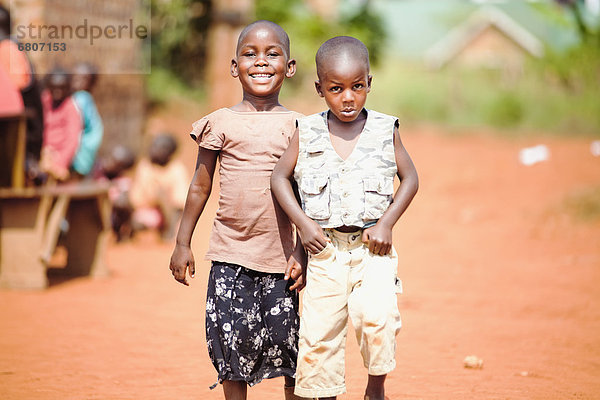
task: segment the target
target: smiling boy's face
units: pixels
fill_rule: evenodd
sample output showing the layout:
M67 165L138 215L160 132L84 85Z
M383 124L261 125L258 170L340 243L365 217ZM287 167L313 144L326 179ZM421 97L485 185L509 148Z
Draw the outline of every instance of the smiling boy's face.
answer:
M352 122L359 116L365 104L371 85L372 78L369 74L369 67L362 59L358 59L347 54L342 54L330 58L321 64L319 70L319 80L314 83L318 94L324 98L331 112L340 122Z
M232 76L239 79L245 94L249 94L258 97L264 97L278 93L286 77L292 77L295 72L295 61L289 58L289 49L281 33L268 24L259 24L254 25L241 39L237 49L236 58L231 61L231 72Z

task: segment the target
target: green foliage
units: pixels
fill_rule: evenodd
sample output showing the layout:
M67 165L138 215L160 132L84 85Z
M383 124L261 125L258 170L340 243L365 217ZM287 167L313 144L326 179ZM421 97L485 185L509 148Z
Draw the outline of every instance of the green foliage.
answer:
M203 67L205 58L206 37L209 21L211 0L150 0L152 20L151 50L152 51L151 60L153 68L157 67L170 69L184 81L193 82L198 82L204 71Z
M151 106L161 105L166 101L176 98L182 98L202 103L205 99L205 93L201 87L198 88L184 83L180 76L176 75L173 70L161 67L153 67L152 72L146 79L146 95Z
M314 70L314 56L319 46L326 40L334 36L343 35L353 36L363 41L369 50L372 64L376 66L382 56L386 35L382 19L369 7L367 2L356 10L346 13L334 19L326 19L315 13L307 7L306 2L299 0L255 0L256 19L267 19L282 25L289 35L291 39L293 57L297 60L299 65L296 83L301 82L306 75Z
M178 89L184 81L188 86L199 87L203 82L206 61L206 41L211 14L211 0L150 0L152 20L151 57L153 72L148 79L151 100L157 102L175 89L179 93L186 92ZM292 56L297 60L299 67L296 79L292 80L290 86L298 86L304 81L303 77L314 76L314 56L321 43L328 38L338 35L350 35L361 39L370 50L372 64L378 62L383 51L382 47L385 40L384 24L378 16L366 6L333 20L326 19L312 12L303 0L255 0L255 18L270 20L281 24L290 36L292 43ZM169 86L159 87L160 82Z
M383 22L381 17L373 12L366 2L362 7L355 12L342 17L340 20L340 27L345 31L344 35L356 37L363 41L369 50L371 62L375 66L379 64L381 57L384 52L384 47L386 35Z
M600 66L600 42L595 44L595 40L588 40L562 54L550 52L548 50L546 58L536 63L536 68L552 78L558 80L563 87L569 91L580 92L586 89L587 86L591 84L597 86L599 82Z
M449 128L472 128L482 126L491 126L506 135L516 135L528 132L544 132L550 134L561 134L598 136L600 132L600 102L598 98L598 84L600 80L600 52L584 46L557 58L532 61L519 76L496 70L447 68L437 71L424 70L421 65L391 60L372 72L375 80L366 106L399 116L404 124L437 123ZM560 75L554 62L560 62L565 64L564 75Z
M501 92L494 96L490 103L485 106L485 114L486 120L490 125L505 128L517 127L523 118L524 111L521 99L513 92Z

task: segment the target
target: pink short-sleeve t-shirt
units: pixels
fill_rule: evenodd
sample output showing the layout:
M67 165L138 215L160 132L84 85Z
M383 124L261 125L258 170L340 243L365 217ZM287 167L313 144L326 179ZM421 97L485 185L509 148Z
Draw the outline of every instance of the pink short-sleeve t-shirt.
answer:
M289 256L293 250L293 240L291 223L276 201L270 190L270 179L274 166L287 148L295 128L295 121L303 115L292 111L274 112L239 112L226 108L222 108L195 122L190 134L199 146L207 149L219 151L219 162L220 190L219 205L214 221L209 243L206 259L237 264L257 271L273 273L283 273Z

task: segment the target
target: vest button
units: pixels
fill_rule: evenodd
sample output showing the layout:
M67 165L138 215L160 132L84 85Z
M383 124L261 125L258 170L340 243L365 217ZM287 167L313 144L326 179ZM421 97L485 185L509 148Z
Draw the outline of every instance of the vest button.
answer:
M344 192L343 195L343 197L348 197L349 195L349 193L348 192Z

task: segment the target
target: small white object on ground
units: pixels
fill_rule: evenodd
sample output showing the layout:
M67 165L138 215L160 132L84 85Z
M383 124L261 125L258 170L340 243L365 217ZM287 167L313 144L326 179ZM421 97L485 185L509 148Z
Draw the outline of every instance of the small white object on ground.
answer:
M466 356L464 360L463 360L465 369L466 368L477 369L482 369L483 367L483 360L480 358L474 355L468 355L470 356Z
M543 161L548 161L550 154L550 152L547 146L541 144L536 146L524 148L519 151L519 160L523 165L530 166Z
M600 157L600 140L595 140L594 142L593 140L590 146L590 150L593 156L598 157Z

